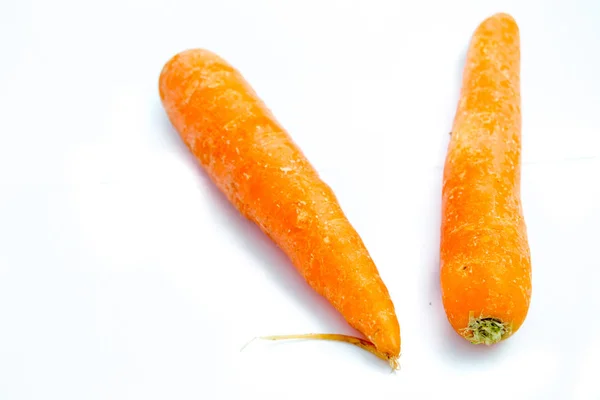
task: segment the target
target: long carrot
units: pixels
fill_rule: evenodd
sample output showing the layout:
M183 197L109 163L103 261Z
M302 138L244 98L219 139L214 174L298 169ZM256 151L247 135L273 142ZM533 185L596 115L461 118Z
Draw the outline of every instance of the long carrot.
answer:
M320 179L319 175L284 129L238 71L217 55L203 49L194 49L179 53L167 62L162 71L159 81L160 97L170 120L187 146L215 184L244 216L258 225L287 255L309 285L326 298L345 318L350 325L367 337L369 341L348 340L342 335L320 335L321 339L337 340L357 344L395 365L400 352L400 331L393 303L376 267L360 237L346 217L330 187ZM294 335L298 338L315 338L315 335Z
M523 323L528 312L531 294L531 270L530 253L520 194L521 154L520 45L518 25L510 15L500 13L490 17L479 25L472 37L463 74L462 90L455 118L445 164L443 182L441 240L441 287L443 302L448 319L455 330L472 343L490 345L507 338L517 331Z

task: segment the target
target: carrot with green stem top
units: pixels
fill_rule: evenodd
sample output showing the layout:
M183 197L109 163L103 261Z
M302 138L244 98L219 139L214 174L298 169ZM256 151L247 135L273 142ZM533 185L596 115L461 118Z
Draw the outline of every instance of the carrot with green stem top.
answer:
M393 303L376 267L360 237L346 217L331 188L324 182L288 134L238 71L221 58L207 50L195 49L179 53L166 63L159 78L160 97L170 120L191 152L215 184L244 216L258 225L286 254L311 287L326 298L344 317L350 325L363 334L369 341L341 335L299 335L272 337L267 339L298 338L336 340L354 344L386 360L396 368L400 350L400 331Z
M444 307L450 323L457 332L473 343L490 345L507 338L516 332L523 323L528 312L531 294L531 272L530 253L520 194L521 154L520 51L519 29L513 18L506 14L496 14L482 22L474 33L470 44L464 69L462 88L445 163L443 181L441 239L441 288Z

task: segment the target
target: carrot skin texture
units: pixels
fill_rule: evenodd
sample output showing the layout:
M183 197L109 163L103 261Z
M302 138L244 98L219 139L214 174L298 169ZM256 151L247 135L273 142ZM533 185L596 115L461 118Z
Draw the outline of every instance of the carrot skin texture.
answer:
M382 353L395 358L400 354L400 330L393 303L376 267L360 237L344 214L331 188L324 182L295 143L239 72L224 60L210 51L199 49L193 49L179 53L166 63L159 78L159 92L164 107L171 122L189 149L214 183L244 216L259 226L285 253L310 286L327 299L345 318L349 324L367 337Z
M517 331L524 322L529 308L532 286L531 258L521 200L521 109L520 86L520 42L518 25L510 15L500 13L492 16L481 23L475 31L471 40L464 69L462 87L444 167L440 256L440 276L443 304L450 323L455 331L471 341L473 336L468 327L473 318L491 318L506 325L508 329L501 339L506 339Z

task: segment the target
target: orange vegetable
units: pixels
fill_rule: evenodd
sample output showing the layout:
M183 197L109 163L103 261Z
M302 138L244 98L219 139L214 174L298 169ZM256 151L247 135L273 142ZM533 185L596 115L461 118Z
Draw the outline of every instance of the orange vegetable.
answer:
M441 238L441 289L444 307L450 323L457 332L475 344L493 344L514 334L524 322L529 308L532 287L530 253L520 194L521 153L520 60L520 43L518 26L512 17L506 14L496 14L482 22L473 34L464 68L462 89L445 162L443 181Z
M330 187L320 179L319 175L284 129L238 71L218 56L206 50L194 49L177 54L164 65L159 81L160 97L170 120L187 146L215 184L244 216L255 223L284 251L307 282L342 314L350 325L366 336L369 341L359 341L360 346L395 365L400 349L400 331L393 303L376 267L360 237L346 217ZM344 335L321 335L321 339L340 340L356 344L357 340L344 340ZM314 335L294 335L299 338L314 338Z

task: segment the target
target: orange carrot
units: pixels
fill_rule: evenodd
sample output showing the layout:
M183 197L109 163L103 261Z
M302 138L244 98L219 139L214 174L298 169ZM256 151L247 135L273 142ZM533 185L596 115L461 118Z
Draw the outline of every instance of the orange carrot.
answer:
M444 307L450 323L457 332L474 344L492 344L507 338L517 331L523 323L528 312L531 294L531 272L530 253L520 194L521 153L520 62L519 28L513 18L506 14L496 14L482 22L473 34L464 70L462 88L445 163L443 182L441 238L441 288Z
M400 331L394 307L387 290L362 240L346 217L331 188L320 179L319 175L284 129L238 71L217 55L205 50L193 49L177 54L165 64L159 79L160 97L170 120L189 149L214 183L244 216L258 225L286 254L311 287L326 298L345 318L349 324L371 341L358 341L362 347L395 365L400 351ZM321 335L321 339L340 340L356 344L356 340L343 340L343 335L332 337ZM295 337L309 338L306 334Z

